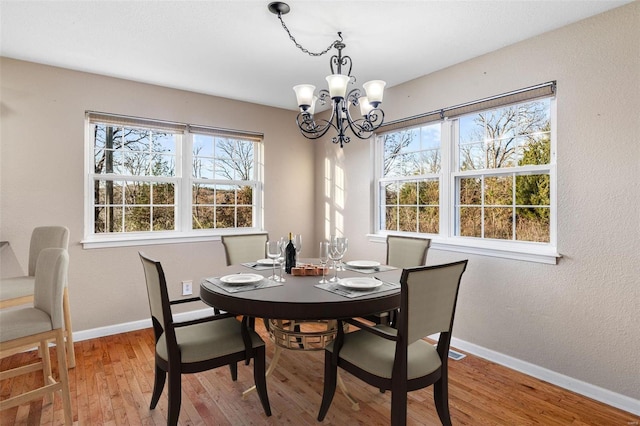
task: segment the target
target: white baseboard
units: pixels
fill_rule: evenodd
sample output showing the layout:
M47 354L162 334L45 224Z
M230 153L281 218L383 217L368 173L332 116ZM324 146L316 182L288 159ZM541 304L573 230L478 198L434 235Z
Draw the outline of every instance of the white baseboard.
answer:
M75 342L113 335L152 327L151 319L146 319L137 321L96 328L88 330L73 332L74 343ZM176 314L174 316L175 321L186 321L213 314L211 308L203 308L205 309Z
M465 341L457 338L452 338L451 345L453 347L512 369L563 388L636 415L640 415L640 400L635 399L561 374L553 371ZM102 337L152 327L151 319L143 320L86 330L73 333L74 341L79 341ZM211 308L177 314L173 317L180 321L186 321L211 314ZM428 336L437 341L438 335Z
M640 400L635 399L588 383L553 371L536 365L456 338L452 338L451 342L451 346L477 356L552 384L636 415L640 415Z

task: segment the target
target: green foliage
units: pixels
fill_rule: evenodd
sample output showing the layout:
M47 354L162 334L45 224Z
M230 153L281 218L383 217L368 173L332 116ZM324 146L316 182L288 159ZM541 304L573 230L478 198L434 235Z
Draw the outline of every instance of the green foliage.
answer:
M104 175L105 179L96 179L94 184L95 232L137 232L171 230L175 229L176 196L174 183L152 182L134 180L141 176L173 177L176 172L176 140L174 135L145 129L97 124L94 131L94 171L96 175ZM205 229L253 226L253 186L247 186L194 184L192 201L194 206L192 216L194 229ZM252 181L254 170L253 142L211 136L211 144L215 144L216 158L199 157L200 147L194 151L193 176L202 177L208 171L218 179ZM123 176L131 176L132 180L124 180Z
M459 178L458 231L460 236L528 241L549 242L550 219L550 179L548 173L528 173L517 168L532 165L545 165L551 163L550 140L549 100L541 100L505 107L460 118L459 171L478 170L473 176ZM383 177L398 177L397 181L385 185L385 226L387 230L437 233L439 229L439 183L437 179L410 180L412 176L440 172L440 150L414 151L421 145L415 141L420 135L420 129L409 129L385 135ZM514 173L503 173L512 168Z

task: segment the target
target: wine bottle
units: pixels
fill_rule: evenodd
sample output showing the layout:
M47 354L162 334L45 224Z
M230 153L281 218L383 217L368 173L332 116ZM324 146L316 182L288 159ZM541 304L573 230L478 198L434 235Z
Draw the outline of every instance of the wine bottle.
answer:
M293 243L293 238L292 233L289 233L289 241L286 247L285 252L285 272L290 274L292 268L296 267L296 253L295 246Z

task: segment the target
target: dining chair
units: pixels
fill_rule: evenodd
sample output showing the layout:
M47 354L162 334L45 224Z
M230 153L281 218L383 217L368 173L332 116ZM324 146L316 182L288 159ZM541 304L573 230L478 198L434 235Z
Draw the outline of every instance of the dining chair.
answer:
M388 235L386 241L387 248L386 255L386 264L400 268L407 268L425 265L428 251L431 241L430 239L414 237L393 235ZM364 318L377 324L384 324L393 325L394 323L397 310L388 312L384 312L365 317Z
M254 359L254 381L266 416L272 416L267 391L265 373L265 344L258 334L248 328L246 319L241 323L231 314L220 314L183 322L175 322L172 316L171 305L199 301L199 297L169 301L165 276L160 262L152 259L140 252L139 254L144 271L155 339L155 377L150 409L155 409L163 390L167 375L169 379L168 392L168 425L177 425L181 403L181 374L197 373L227 365L231 368L232 380L237 380L237 362Z
M34 296L35 268L39 253L46 248L60 248L68 250L69 236L69 229L63 226L42 226L33 229L30 240L28 264L28 275L12 277L0 279L0 309L33 302ZM68 288L67 282L65 284L63 294L64 331L66 344L67 356L70 368L75 368L75 354L73 341Z
M405 236L393 235L388 235L386 241L387 246L386 259L386 264L402 268L407 268L425 265L428 251L431 243L431 239Z
M53 402L53 393L61 392L65 424L71 425L73 420L64 340L63 293L67 281L68 265L68 254L66 249L58 248L47 248L40 251L34 270L33 306L0 310L0 359L37 346L41 353L37 362L6 370L0 372L0 381L42 369L44 382L42 386L11 397L0 402L0 410L11 408L36 399L45 398L45 402ZM58 364L58 381L53 377L51 365L50 350L48 344L51 340L55 341Z
M255 261L266 257L266 243L268 240L268 234L264 233L261 234L227 235L221 236L221 241L225 249L226 261L227 265L237 264Z
M467 264L465 260L447 264L409 268L402 271L401 282L401 302L396 329L382 324L373 326L352 319L347 321L360 329L345 335L339 323L337 338L325 348L324 392L317 420L322 421L326 415L335 393L338 366L369 384L383 390L391 390L391 425L406 425L407 411L407 392L433 385L435 406L442 425L451 425L448 402L448 355L459 286ZM421 338L440 333L436 347Z
M225 235L221 236L221 241L224 246L227 266L231 265L257 261L266 257L266 244L268 240L268 233L262 233L259 234ZM253 329L255 319L250 318L250 324ZM263 319L266 327L268 328L267 320ZM219 312L218 308L214 308L215 313Z

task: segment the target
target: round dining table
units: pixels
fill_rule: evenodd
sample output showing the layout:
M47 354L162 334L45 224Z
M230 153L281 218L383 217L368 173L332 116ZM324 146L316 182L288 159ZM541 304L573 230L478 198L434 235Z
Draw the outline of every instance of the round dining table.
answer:
M286 281L274 286L263 286L245 291L230 292L212 283L213 279L204 279L200 286L200 297L206 304L226 312L247 317L262 318L270 323L269 329L271 338L276 344L274 355L266 374L268 378L276 367L283 348L293 349L292 342L299 342L299 350L316 350L318 346L308 347L305 338L318 339L322 342L321 346L336 337L335 320L366 316L381 312L392 311L400 306L400 289L398 288L350 297L316 287L322 277L314 275L303 276L284 274ZM399 283L402 269L365 273L348 270L338 272L338 278L364 277L373 278L392 284ZM266 278L272 276L272 269L255 269L256 264L248 264L255 267L240 265L231 265L216 271L216 279L236 274L247 273L257 274ZM290 326L306 322L322 321L327 323L327 332L317 331L308 332L283 328L280 320L287 320ZM359 410L359 404L351 395L339 375L338 385L355 410ZM254 386L243 392L243 398L256 389ZM327 279L334 275L336 271L330 270Z
M204 279L200 286L200 297L206 304L231 313L259 318L299 320L327 320L360 317L393 310L400 306L400 289L396 289L366 294L351 298L316 287L322 276L300 276L285 274L286 281L281 285L231 293ZM338 272L338 278L357 277L375 277L390 283L398 283L402 270L395 269L367 274L348 270ZM272 269L255 270L245 265L230 265L215 271L217 277L240 273L253 273L268 277L272 275ZM327 279L334 275L331 269L327 275Z

